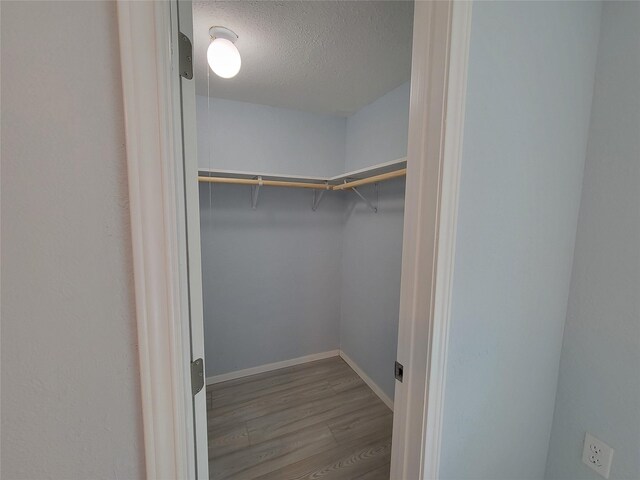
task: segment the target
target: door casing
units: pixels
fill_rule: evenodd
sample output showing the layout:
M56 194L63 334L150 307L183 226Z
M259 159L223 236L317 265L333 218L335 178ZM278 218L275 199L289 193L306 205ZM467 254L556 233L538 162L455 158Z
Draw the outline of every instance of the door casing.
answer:
M173 0L164 2L117 1L124 108L138 341L139 354L146 472L149 479L208 479L208 460L206 429L206 390L191 396L191 361L204 357L197 181L197 164L195 146L195 118L182 114L183 109L195 111L194 87L183 81L178 68L178 36L180 15L191 39L191 2Z
M189 106L192 90L181 88L177 59L177 35L179 15L190 15L191 1L137 2L118 0L118 12L129 181L129 187L146 469L148 479L208 478L205 391L191 398L190 362L203 352L202 317L202 295L197 194L197 161L195 155L195 105ZM398 348L398 360L404 364L404 383L396 382L391 479L438 479L438 470L446 368L446 359L455 236L472 2L456 1L415 1L409 133ZM193 39L190 25L181 31Z
M405 204L397 360L404 365L404 381L395 383L391 479L438 479L446 370L447 349L454 261L460 164L462 150L468 55L471 24L472 2L454 1L415 1L413 47Z

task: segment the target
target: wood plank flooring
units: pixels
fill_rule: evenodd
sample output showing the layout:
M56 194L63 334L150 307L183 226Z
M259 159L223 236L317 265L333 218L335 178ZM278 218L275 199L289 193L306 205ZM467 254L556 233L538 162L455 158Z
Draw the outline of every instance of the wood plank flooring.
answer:
M392 421L392 412L339 356L216 384L207 387L207 401L210 479L273 480L389 480Z

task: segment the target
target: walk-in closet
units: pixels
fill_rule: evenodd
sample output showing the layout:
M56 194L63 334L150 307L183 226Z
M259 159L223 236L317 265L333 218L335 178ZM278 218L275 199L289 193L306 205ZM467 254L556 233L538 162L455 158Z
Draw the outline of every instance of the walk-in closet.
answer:
M193 6L194 63L196 103L209 462L210 479L269 479L310 478L389 479L399 304L410 87L413 3L404 1L372 2L294 2L194 1Z

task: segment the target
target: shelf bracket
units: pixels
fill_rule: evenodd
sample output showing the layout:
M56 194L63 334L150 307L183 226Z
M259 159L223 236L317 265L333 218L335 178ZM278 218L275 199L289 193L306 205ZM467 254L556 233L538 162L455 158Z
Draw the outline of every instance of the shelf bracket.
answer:
M324 195L324 194L329 188L328 182L325 182L326 187L327 186L325 190L314 190L313 193L313 198L312 211L316 211Z
M378 190L378 183L375 183L374 185L376 196L376 206L354 187L351 187L351 190L359 196L375 214L378 210L377 206Z
M256 210L259 194L260 188L263 184L262 177L258 175L257 179L259 183L258 184L251 187L251 205L252 209Z

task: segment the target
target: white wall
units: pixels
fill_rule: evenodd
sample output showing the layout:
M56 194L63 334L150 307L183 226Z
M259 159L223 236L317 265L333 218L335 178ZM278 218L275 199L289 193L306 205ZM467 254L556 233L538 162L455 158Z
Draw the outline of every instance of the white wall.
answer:
M198 160L200 168L208 168L293 174L325 177L342 173L344 167L346 118L316 114L242 102L212 98L207 102L207 97L197 96L197 124L202 133L198 137Z
M600 3L566 2L476 2L473 13L455 269L440 474L443 479L536 479L543 478L555 398L563 326L565 319L589 123L601 7Z
M342 281L340 339L341 349L364 370L363 371L393 400L395 383L393 367L396 357L400 288L405 185L405 178L379 183L378 200L378 213L373 213L353 192L347 192L342 249ZM407 82L349 117L347 126L345 170L349 171L406 156L409 109L410 84ZM362 193L375 200L374 186L361 188Z
M2 199L2 242L1 259L2 293L2 414L2 479L137 479L145 477L131 255L124 131L116 11L114 2L1 2Z
M545 476L549 479L600 479L598 475L580 462L585 431L590 431L615 449L610 479L640 479L640 264L640 2L604 2L590 131L567 317L564 334L553 427Z

